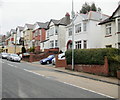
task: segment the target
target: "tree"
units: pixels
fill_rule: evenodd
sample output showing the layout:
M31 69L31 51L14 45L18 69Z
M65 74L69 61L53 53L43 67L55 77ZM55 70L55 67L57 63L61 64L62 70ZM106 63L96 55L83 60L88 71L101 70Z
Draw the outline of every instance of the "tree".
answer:
M92 3L90 6L86 1L84 5L83 3L82 9L81 7L80 13L86 14L87 13L90 11L99 11L100 13L101 10L102 9L98 7L98 10L97 8L95 4L96 3Z
M97 11L97 9L95 3L92 3L90 9L92 11Z
M101 12L101 8L99 6L97 10L99 12Z
M22 48L22 53L26 53L26 50L24 46Z
M86 13L90 11L90 6L86 1L84 5L83 3L82 10L81 8L80 13L86 14Z

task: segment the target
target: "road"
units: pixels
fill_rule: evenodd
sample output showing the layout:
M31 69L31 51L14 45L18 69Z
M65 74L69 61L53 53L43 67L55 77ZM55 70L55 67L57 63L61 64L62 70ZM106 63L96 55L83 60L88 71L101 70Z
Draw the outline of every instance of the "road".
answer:
M34 65L23 62L20 63L7 61L8 60L2 60L0 62L2 65L2 98L108 98L110 97L99 93L87 90L87 89L82 88L78 87L80 86L72 85L64 81L60 80L56 77L51 75L50 77L49 73L55 73L55 71L51 69L45 68L39 66L39 67ZM38 73L37 75L35 71L39 71L38 70L42 72L47 72L45 73L49 75L45 75ZM68 80L67 78L66 80Z

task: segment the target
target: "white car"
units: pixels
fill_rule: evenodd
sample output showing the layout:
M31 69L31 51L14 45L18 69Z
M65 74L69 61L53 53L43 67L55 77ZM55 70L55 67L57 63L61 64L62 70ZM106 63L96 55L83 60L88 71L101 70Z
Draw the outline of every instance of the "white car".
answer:
M65 59L65 53L62 53L58 55L58 59L60 60ZM56 63L56 59L54 57L52 60L52 64L55 65Z
M3 52L2 54L1 52L1 55L2 59L7 59L8 53Z
M21 60L21 58L16 54L10 54L8 58L8 60L15 61L16 61L20 62Z

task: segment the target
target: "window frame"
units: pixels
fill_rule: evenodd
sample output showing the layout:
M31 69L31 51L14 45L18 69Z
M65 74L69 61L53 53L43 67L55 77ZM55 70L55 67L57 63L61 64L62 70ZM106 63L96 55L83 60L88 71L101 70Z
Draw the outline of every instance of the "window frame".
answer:
M78 49L82 49L82 41L80 39L79 41L75 41L75 48Z
M75 26L75 33L79 33L82 32L82 24L80 23L76 25Z
M106 35L111 35L112 33L112 24L110 23L105 25L106 27Z

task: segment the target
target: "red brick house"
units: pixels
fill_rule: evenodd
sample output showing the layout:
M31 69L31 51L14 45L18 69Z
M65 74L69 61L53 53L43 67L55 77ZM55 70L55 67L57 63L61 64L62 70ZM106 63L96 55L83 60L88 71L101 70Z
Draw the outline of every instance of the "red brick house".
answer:
M35 47L35 51L42 51L41 48L41 44L44 43L42 42L46 40L46 30L48 27L48 22L44 23L40 22L36 22L34 25L33 34L33 46Z

